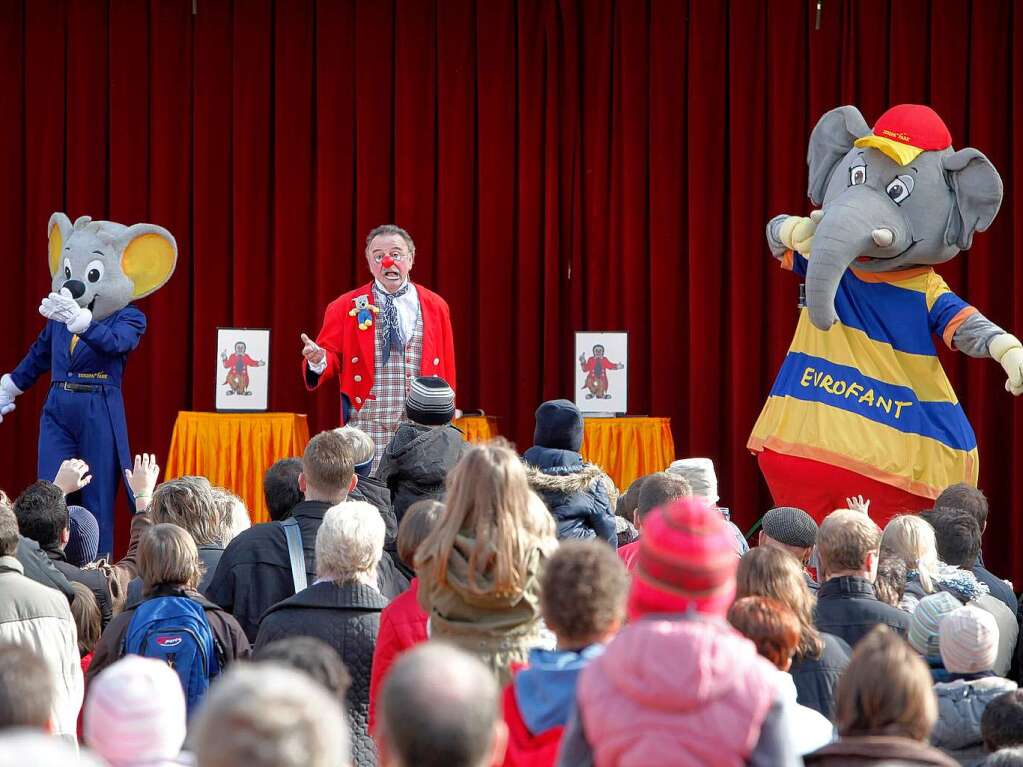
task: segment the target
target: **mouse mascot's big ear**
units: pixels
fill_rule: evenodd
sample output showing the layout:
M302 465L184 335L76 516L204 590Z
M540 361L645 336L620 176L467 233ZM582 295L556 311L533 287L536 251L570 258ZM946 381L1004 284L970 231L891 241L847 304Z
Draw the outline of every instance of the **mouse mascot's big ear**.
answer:
M72 223L66 215L57 211L48 222L48 259L52 283L38 310L48 321L27 355L11 373L0 378L0 420L14 410L14 399L48 371L52 383L41 418L38 477L52 481L64 460L78 457L90 465L92 480L81 489L82 502L100 522L100 552L112 552L114 503L118 484L132 464L121 388L127 356L138 344L148 325L145 315L131 303L160 289L174 273L178 250L173 236L165 228L145 223L129 226L82 216Z
M1002 181L992 163L977 148L954 149L947 125L929 106L906 104L890 108L870 128L855 106L837 107L822 116L810 136L808 155L808 195L815 208L808 216L777 215L766 226L771 254L805 281L805 299L795 337L747 446L756 453L776 504L802 508L820 518L860 494L872 499L871 515L880 525L892 514L925 510L950 484L978 482L979 460L975 435L937 357L936 341L976 358L994 358L1007 372L1006 390L1023 394L1023 345L950 290L934 268L970 248L975 234L991 226L1002 200Z

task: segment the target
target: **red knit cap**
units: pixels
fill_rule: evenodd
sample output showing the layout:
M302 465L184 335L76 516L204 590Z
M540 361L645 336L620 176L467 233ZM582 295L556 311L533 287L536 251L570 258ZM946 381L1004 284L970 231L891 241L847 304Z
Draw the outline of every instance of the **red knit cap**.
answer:
M737 562L733 537L719 512L713 509L701 498L686 496L651 512L644 521L638 559L629 599L629 618L635 619L651 613L676 613L691 610L723 617L734 599Z

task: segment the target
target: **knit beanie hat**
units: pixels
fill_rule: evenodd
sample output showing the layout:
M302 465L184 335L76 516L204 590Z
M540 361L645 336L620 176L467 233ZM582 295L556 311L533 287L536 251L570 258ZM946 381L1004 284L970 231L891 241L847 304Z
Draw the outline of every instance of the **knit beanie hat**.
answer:
M439 426L449 423L455 416L454 392L445 380L436 376L414 378L406 400L406 413L409 420L422 425Z
M717 481L713 463L711 459L702 457L675 460L668 468L666 472L684 477L690 484L694 495L704 498L711 505L716 505L719 499Z
M765 534L779 543L799 548L808 548L815 545L818 531L818 525L808 513L795 507L777 507L767 511L762 520L762 529Z
M940 654L947 672L958 674L968 674L992 670L997 656L999 634L997 624L993 616L985 610L969 605L965 605L948 614L941 622L939 628Z
M158 763L178 757L186 734L186 705L179 676L167 665L157 660L128 655L97 675L90 684L84 712L84 738L88 746L114 767L124 767L139 763Z
M940 658L938 638L940 624L947 615L960 608L962 604L948 592L940 591L920 599L911 617L908 635L908 641L915 651L925 658Z
M738 561L735 554L733 537L721 515L698 497L684 497L652 511L644 521L639 553L629 598L629 618L636 619L648 614L665 613L681 613L692 610L702 613L723 617L735 597L735 577Z
M583 442L583 418L581 412L574 403L564 399L543 402L535 412L535 421L534 442L535 446L579 452Z
M69 563L77 567L82 567L96 559L98 553L99 533L97 520L88 509L77 505L68 505L70 537L63 551Z

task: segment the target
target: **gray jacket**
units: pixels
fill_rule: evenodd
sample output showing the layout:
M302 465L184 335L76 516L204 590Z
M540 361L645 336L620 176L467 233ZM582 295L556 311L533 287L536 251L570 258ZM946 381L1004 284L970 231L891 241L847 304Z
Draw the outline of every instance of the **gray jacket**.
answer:
M938 703L939 716L932 732L932 744L955 757L957 752L981 745L981 717L987 705L995 698L1002 694L1017 689L1016 683L996 675L973 680L961 679L936 684L934 688Z
M30 648L46 661L55 694L51 716L55 734L75 737L78 717L83 698L83 679L77 642L77 632L68 601L62 592L42 585L24 576L22 564L13 555L0 558L0 643L20 644Z

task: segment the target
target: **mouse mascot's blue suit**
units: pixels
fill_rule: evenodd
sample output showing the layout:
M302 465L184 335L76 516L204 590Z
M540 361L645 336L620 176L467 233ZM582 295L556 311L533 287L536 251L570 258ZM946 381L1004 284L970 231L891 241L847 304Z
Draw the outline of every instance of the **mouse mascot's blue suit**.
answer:
M93 480L82 489L83 503L100 521L100 552L112 551L115 492L131 459L121 385L128 354L135 349L146 329L146 316L129 302L154 292L164 284L174 271L177 255L175 239L166 229L150 224L125 225L81 217L73 225L64 213L54 213L49 220L49 261L53 290L43 301L38 311L49 320L19 366L0 379L0 420L15 409L14 400L45 373L50 372L50 390L41 414L38 460L38 477L52 480L64 459L80 458L89 465Z

